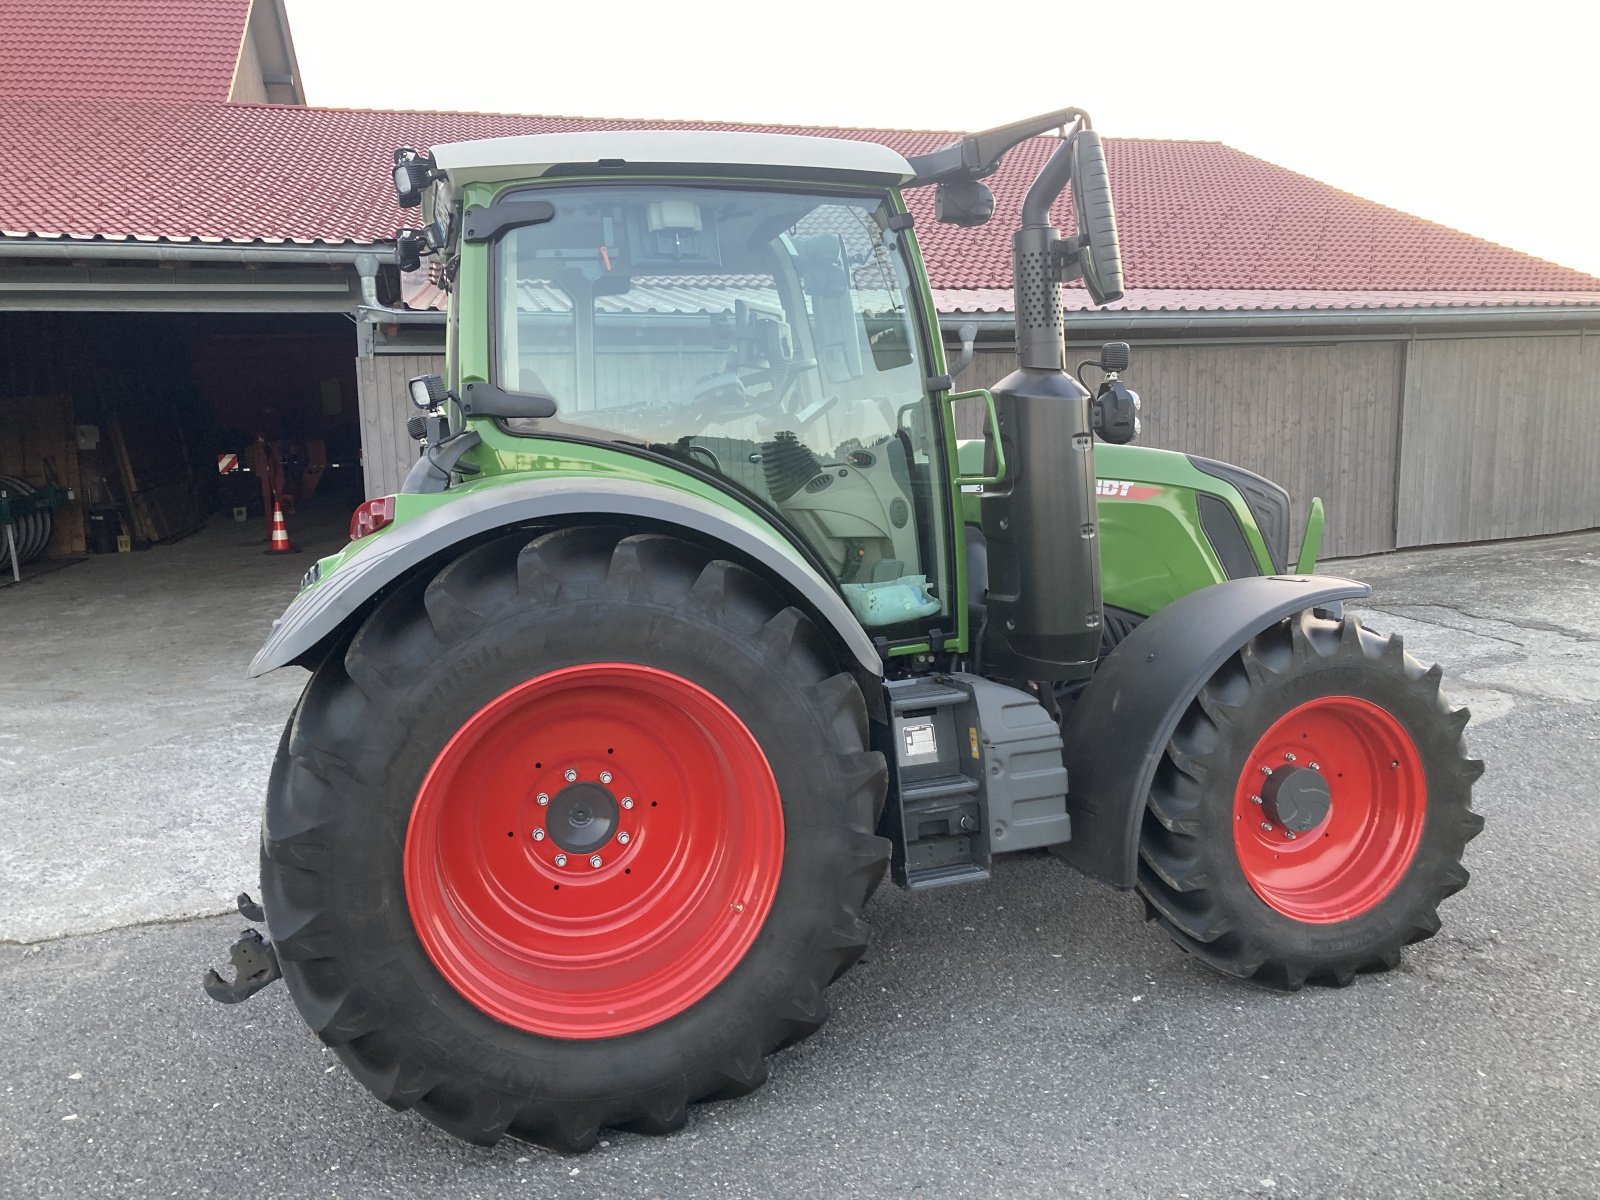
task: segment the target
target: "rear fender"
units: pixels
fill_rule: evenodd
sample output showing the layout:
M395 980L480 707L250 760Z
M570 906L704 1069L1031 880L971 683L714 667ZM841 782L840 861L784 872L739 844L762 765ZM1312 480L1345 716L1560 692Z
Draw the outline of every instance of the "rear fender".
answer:
M1078 699L1064 730L1072 840L1052 849L1084 873L1122 889L1135 883L1139 831L1147 794L1165 746L1190 702L1216 670L1251 638L1289 615L1371 594L1368 585L1338 577L1268 576L1225 581L1176 599L1142 622L1108 655Z
M882 675L882 662L872 642L834 586L805 563L779 536L754 522L698 496L632 480L597 481L592 475L526 480L470 492L381 532L370 546L355 554L325 579L302 591L279 619L249 668L251 678L306 659L322 644L360 617L381 592L425 563L447 557L454 548L501 529L529 523L598 519L643 522L655 529L676 527L698 542L713 539L772 576L812 613L872 678Z

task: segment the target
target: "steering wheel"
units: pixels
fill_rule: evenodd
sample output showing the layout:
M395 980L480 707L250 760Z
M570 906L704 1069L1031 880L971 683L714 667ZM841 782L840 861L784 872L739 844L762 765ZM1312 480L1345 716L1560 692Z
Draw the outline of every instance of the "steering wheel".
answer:
M817 367L817 360L809 358L790 359L775 367L757 368L743 375L736 371L726 372L699 382L694 386L689 406L706 422L730 420L784 408L790 393L804 372ZM772 380L772 390L758 397L751 394L747 386L748 381L761 382Z

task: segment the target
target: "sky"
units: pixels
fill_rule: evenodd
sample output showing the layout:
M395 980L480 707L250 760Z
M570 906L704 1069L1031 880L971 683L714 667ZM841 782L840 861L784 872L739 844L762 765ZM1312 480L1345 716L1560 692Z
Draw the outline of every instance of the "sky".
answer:
M1071 105L1086 108L1104 136L1216 140L1370 199L1600 277L1600 4L1592 0L1434 3L1427 0L1278 0L1127 0L1094 4L995 3L730 0L591 0L587 4L475 0L286 0L307 99L314 105L930 129L976 129Z

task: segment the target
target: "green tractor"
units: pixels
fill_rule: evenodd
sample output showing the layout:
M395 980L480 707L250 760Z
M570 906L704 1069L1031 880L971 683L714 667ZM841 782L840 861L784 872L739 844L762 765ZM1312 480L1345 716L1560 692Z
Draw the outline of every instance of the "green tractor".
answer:
M311 672L271 771L262 839L262 903L240 909L270 927L233 947L236 980L208 973L208 991L235 1002L282 975L306 1021L378 1098L478 1144L511 1135L564 1150L586 1149L608 1125L660 1134L681 1127L692 1102L747 1094L766 1079L768 1055L817 1031L829 1014L825 991L867 948L866 904L885 873L909 891L984 882L996 855L1045 848L1094 878L1141 895L1146 911L1183 949L1223 973L1275 988L1346 984L1438 930L1437 905L1467 882L1462 849L1480 828L1462 733L1468 716L1440 698L1440 675L1342 612L1367 586L1312 573L1322 520L1315 504L1292 563L1288 496L1258 475L1191 456L1129 446L1139 424L1124 344L1102 350L1093 393L1066 370L1061 285L1080 278L1097 304L1121 295L1121 265L1102 146L1085 113L1070 109L963 138L922 157L847 139L685 131L561 133L396 151L394 180L402 206L422 206L419 226L396 235L403 267L430 255L449 292L447 376L412 380L420 454L401 492L360 506L346 548L316 563L250 668L256 676L294 663ZM1014 242L1017 369L988 391L956 393L904 194L932 186L937 220L972 227L993 214L986 178L1018 142L1060 128L1066 132L1027 194ZM983 405L985 437L958 445L956 404ZM1063 237L1049 211L1070 186L1078 231Z

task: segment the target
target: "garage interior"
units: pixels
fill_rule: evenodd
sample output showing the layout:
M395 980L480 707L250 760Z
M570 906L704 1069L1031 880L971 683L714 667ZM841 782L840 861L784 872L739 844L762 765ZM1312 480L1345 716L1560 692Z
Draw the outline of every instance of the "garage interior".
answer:
M354 325L349 312L194 312L0 311L0 491L7 492L20 572L14 573L4 529L0 531L0 586L100 554L136 553L173 543L211 524L226 523L230 541L269 544L275 492L293 547L330 552L342 538L349 512L364 496Z

